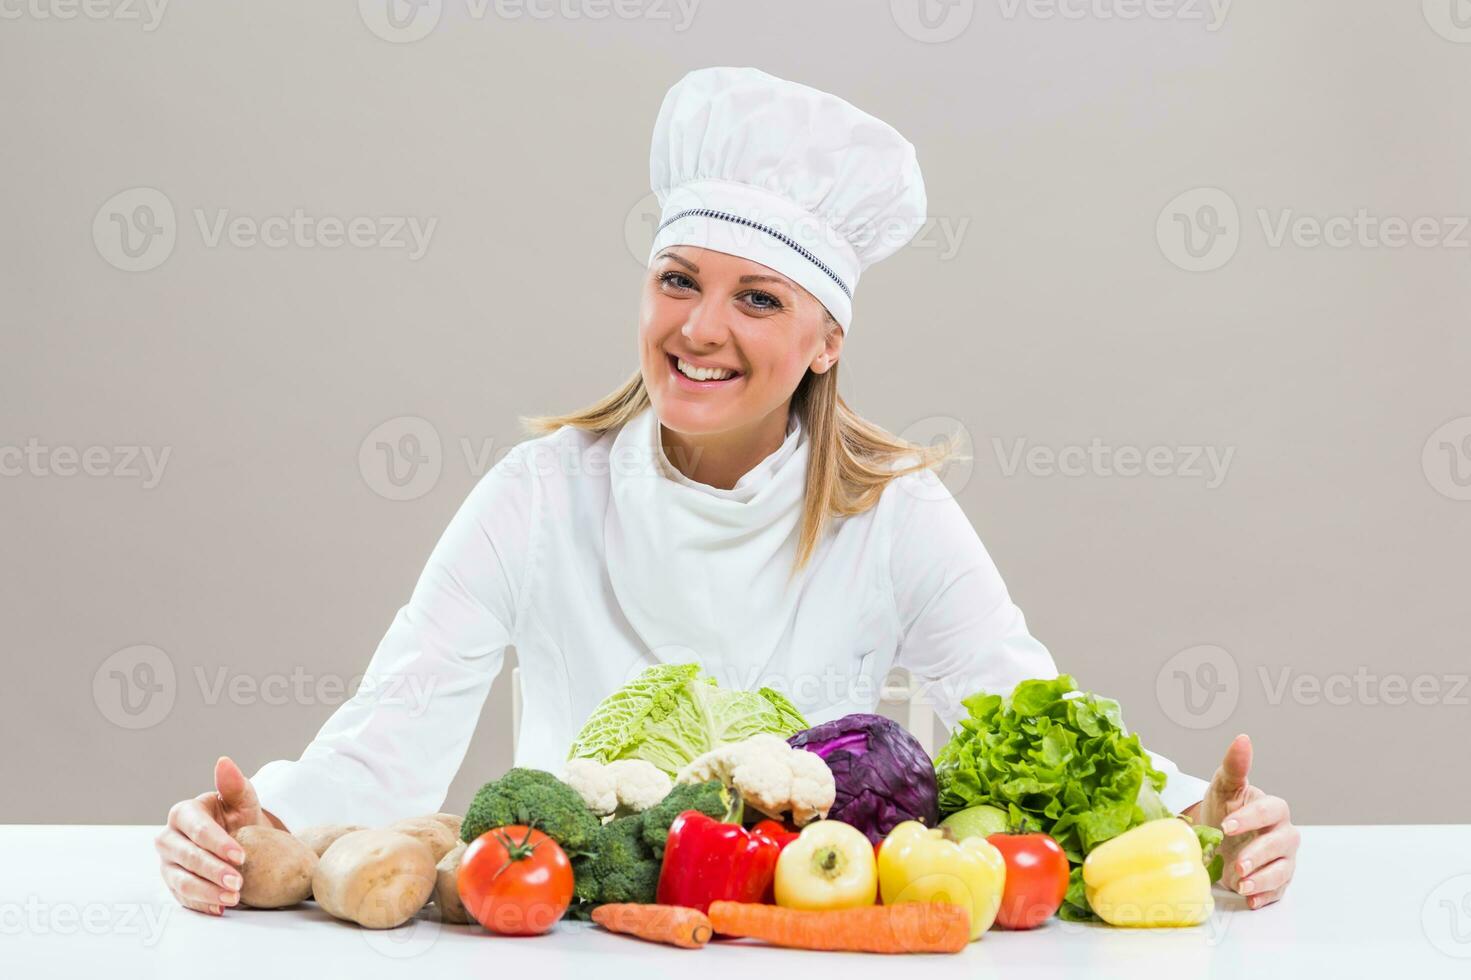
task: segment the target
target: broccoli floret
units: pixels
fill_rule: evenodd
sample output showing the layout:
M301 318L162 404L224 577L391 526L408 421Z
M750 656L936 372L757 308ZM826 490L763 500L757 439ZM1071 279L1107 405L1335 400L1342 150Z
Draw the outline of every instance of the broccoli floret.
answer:
M656 857L662 858L670 826L678 815L685 810L696 810L714 818L723 818L727 813L729 806L729 795L720 781L714 780L702 783L676 785L664 799L642 813L642 840Z
M651 903L655 901L661 863L642 839L642 815L632 815L615 819L602 827L593 839L592 853L573 859L575 895L580 905L588 907L616 902Z
M585 920L595 906L616 902L651 903L655 901L663 854L670 826L679 813L693 809L718 818L727 815L728 796L719 780L706 783L676 786L660 803L640 813L615 818L598 829L587 852L573 858L574 902L567 915Z
M476 794L464 818L460 838L468 844L489 830L506 825L521 824L533 826L552 838L571 856L586 852L600 828L600 822L575 791L548 772L524 768L511 768L501 779L485 784Z

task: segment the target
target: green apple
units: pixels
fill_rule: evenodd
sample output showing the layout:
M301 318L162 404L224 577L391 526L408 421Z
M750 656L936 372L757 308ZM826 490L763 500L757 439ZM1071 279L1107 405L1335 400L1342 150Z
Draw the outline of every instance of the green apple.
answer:
M998 807L987 805L976 805L956 812L945 818L939 825L943 828L948 828L957 840L975 836L984 838L993 834L1005 832L1008 828L1008 812Z

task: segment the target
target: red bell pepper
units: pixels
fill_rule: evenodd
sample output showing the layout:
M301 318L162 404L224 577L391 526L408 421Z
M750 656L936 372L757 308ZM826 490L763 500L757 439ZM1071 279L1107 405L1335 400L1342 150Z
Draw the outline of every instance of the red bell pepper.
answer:
M799 836L801 832L790 829L784 822L771 819L765 819L755 824L750 828L753 833L762 833L776 841L780 848L784 848Z
M752 834L763 834L776 841L779 851L798 838L799 832L791 829L783 822L771 819L767 819L757 822L751 829ZM774 875L773 880L768 886L762 898L762 902L768 904L775 904L774 885Z
M780 844L765 832L746 830L740 825L742 802L738 793L732 792L731 808L724 820L716 820L696 810L687 810L679 814L670 826L656 894L657 903L694 908L706 914L712 901L761 902L772 886Z

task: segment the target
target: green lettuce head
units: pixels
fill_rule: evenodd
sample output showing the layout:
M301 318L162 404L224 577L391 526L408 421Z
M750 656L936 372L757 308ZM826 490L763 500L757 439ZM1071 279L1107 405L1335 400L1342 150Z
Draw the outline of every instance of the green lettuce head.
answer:
M1009 697L981 692L963 700L970 716L962 719L935 760L941 816L981 803L1007 810L1011 829L1051 834L1065 852L1072 867L1071 885L1060 913L1064 919L1092 918L1083 893L1080 866L1087 854L1098 845L1146 821L1172 816L1160 797L1167 777L1155 768L1136 735L1125 731L1118 701L1077 691L1071 676L1019 682ZM1212 854L1221 832L1197 826L1213 878L1219 876L1221 862Z
M712 677L702 677L699 664L660 664L648 668L598 705L574 741L568 758L589 758L604 762L625 759L644 759L672 776L695 757L721 745L742 741L755 734L772 733L784 738L810 727L796 707L780 693L767 687L754 692L719 688Z

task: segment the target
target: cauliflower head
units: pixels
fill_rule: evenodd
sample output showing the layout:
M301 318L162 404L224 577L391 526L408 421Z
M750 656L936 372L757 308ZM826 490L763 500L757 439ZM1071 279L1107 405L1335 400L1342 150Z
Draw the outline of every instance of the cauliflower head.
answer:
M827 814L835 800L835 780L825 761L815 753L793 748L779 735L759 734L742 741L711 750L693 760L677 773L676 783L683 784L717 780L739 792L746 803L770 817L781 818L788 814L795 825L801 826Z
M604 764L592 759L574 759L567 763L562 780L579 794L590 810L599 816L620 815L642 812L661 802L674 786L669 776L645 760L620 760Z

